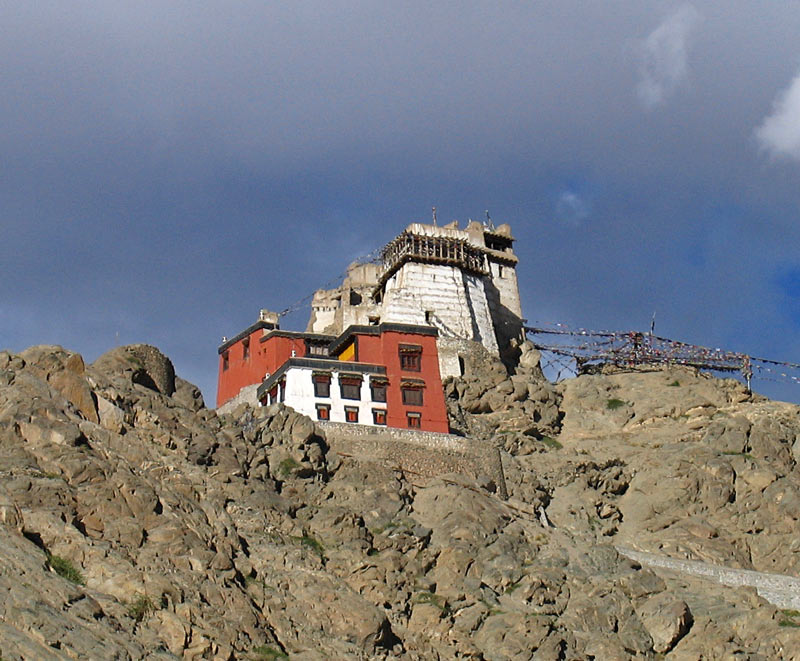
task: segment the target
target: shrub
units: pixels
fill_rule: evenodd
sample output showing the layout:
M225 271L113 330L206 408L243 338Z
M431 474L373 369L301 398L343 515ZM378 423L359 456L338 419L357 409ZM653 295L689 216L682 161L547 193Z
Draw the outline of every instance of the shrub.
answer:
M156 610L155 605L149 597L145 595L139 595L134 601L130 603L127 609L127 614L137 622L141 622L151 613Z
M47 561L49 566L60 576L73 583L80 585L85 585L85 579L79 570L68 560L56 555L49 555Z
M281 461L278 467L278 474L285 478L290 476L295 469L301 468L301 464L299 464L294 458L288 457Z
M561 449L563 446L559 441L551 437L547 436L544 436L540 439L543 444L553 449Z
M624 401L616 398L609 398L606 405L608 410L614 410L618 409L626 404Z

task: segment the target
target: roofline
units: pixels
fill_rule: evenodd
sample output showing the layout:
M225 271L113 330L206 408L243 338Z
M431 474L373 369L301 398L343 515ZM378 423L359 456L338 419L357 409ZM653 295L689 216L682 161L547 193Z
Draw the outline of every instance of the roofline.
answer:
M323 342L331 342L336 336L322 334L293 331L278 329L273 329L259 339L260 344L272 337L285 337L299 339L306 339Z
M260 328L275 328L275 323L259 320L219 346L218 350L218 354L222 353L231 346L242 339L248 336Z
M396 332L431 336L438 337L438 328L431 326L386 322L376 325L351 325L340 335L331 342L328 348L331 355L341 348L348 341L351 336L359 334L364 335L379 335L385 332Z
M336 370L340 372L356 372L368 374L372 373L386 375L386 370L385 366L367 363L334 360L327 358L292 357L286 361L257 388L256 394L259 401L263 394L271 389L275 384L290 368L295 367L314 369L325 369Z

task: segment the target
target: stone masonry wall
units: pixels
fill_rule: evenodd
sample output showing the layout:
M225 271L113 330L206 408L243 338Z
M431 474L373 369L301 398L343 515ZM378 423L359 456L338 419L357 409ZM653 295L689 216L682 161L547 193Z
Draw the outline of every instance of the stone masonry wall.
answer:
M760 596L779 608L800 610L800 579L790 576L739 569L734 569L699 561L677 559L657 554L635 550L623 547L616 547L619 553L645 566L662 568L682 573L705 577L723 585L737 587L754 587Z
M421 476L433 477L449 473L461 473L477 479L486 478L495 483L499 496L506 498L507 492L499 449L488 443L469 438L448 434L366 426L343 423L317 422L325 433L332 450L361 459L378 461Z

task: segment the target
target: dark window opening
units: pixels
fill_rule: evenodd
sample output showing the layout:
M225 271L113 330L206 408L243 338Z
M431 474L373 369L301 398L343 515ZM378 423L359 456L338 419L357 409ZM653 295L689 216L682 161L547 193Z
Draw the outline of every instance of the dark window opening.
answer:
M376 425L386 425L386 409L372 409L373 419L373 423Z
M250 350L249 339L245 339L243 342L243 358L244 360L248 360L250 356Z
M317 415L317 419L322 421L326 421L330 420L330 405L326 404L317 404L316 407Z
M425 323L432 326L433 322L434 312L430 310L426 310L428 311L425 311Z
M422 347L415 345L399 345L399 353L401 368L404 371L421 371L421 361Z
M313 378L315 397L330 397L330 382L331 378L330 375L314 375Z
M402 395L402 401L404 405L421 406L423 405L423 392L422 388L414 387L404 387L401 389Z
M361 304L363 299L361 295L358 292L350 290L350 305L356 306Z
M379 325L380 321L380 317L370 316L372 317L368 317L368 325L372 326L376 326Z
M227 351L222 354L222 367L223 371L228 370L229 368L229 355Z
M346 422L351 423L358 423L358 415L359 411L357 407L345 407L345 418Z
M372 401L379 402L386 402L387 392L387 383L384 381L376 382L378 381L374 381L370 383L371 393L371 397Z
M328 354L327 348L325 345L313 344L307 344L307 351L308 355L321 356L327 356Z
M340 375L339 379L342 398L346 399L361 400L361 386L362 380L360 376L350 376Z
M409 428L421 428L421 414L417 413L407 413L407 424Z

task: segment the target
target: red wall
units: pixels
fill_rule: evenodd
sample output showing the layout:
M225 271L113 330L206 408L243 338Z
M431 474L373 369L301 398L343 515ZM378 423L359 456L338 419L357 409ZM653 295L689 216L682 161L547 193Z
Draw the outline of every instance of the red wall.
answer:
M436 336L392 331L385 331L379 335L357 335L356 361L375 364L384 365L389 383L387 390L387 427L408 428L407 412L419 412L421 416L421 431L449 432L449 426L446 407L439 369ZM403 405L400 384L402 378L424 380L423 406ZM401 371L399 352L399 344L410 344L422 346L420 371Z
M250 344L250 357L244 360L244 338L229 346L226 350L228 354L228 369L224 370L223 353L219 357L218 385L217 394L217 407L239 394L240 390L244 387L262 382L267 372L273 373L287 360L291 357L293 348L297 357L305 356L306 348L305 339L270 334L263 343L263 329L259 328L248 336Z

